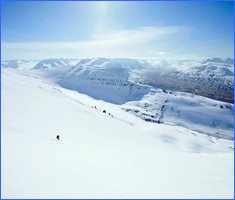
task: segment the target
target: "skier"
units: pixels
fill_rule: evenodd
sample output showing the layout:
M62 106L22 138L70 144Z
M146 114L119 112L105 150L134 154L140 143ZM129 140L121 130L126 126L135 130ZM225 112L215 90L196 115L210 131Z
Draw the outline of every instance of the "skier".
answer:
M57 140L60 140L60 136L58 135L56 136Z

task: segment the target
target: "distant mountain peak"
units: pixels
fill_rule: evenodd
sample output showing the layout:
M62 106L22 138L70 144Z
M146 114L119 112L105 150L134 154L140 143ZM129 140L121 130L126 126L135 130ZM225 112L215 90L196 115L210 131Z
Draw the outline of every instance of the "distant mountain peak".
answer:
M234 64L234 59L230 58L223 59L216 57L214 58L210 58L203 61L202 63L206 63L210 62L219 63Z

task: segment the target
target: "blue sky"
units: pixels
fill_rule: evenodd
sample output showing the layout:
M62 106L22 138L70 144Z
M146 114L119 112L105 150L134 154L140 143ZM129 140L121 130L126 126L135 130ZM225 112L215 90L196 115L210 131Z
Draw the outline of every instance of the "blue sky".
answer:
M220 1L196 2L145 2L119 2L115 1L111 2L76 2L3 2L1 9L1 40L2 59L38 59L56 57L63 57L67 58L80 57L126 57L157 58L161 59L170 58L186 59L197 58L220 57L224 58L233 56L234 33L233 2Z

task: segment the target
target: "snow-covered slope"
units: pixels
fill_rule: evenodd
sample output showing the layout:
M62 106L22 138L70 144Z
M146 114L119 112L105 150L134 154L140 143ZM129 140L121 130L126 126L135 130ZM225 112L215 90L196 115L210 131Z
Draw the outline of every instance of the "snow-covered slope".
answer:
M49 69L59 67L69 66L74 65L81 59L73 58L75 59L68 59L58 58L60 59L54 58L50 58L52 59L36 60L25 60L21 59L15 60L2 61L1 63L1 67L4 68L10 68L23 70L34 69Z
M74 59L65 59L59 58L61 59L52 58L50 59L48 59L42 60L33 67L33 69L43 69L47 68L49 69L59 67L69 66L73 64L74 64Z
M233 80L234 73L234 69L233 62L231 65L232 59L228 59L224 60L217 58L213 58L215 59L208 59L197 64L184 71L184 73L186 76L190 76L210 78L214 78L218 77L226 79L231 79Z
M2 61L1 63L1 67L4 68L8 68L23 69L29 69L33 68L36 64L37 63L40 61L36 60L24 60L18 59L20 60L16 60Z
M122 86L122 84L129 85L140 83L153 86L153 87L158 88L192 93L208 97L214 99L231 103L234 101L233 95L234 85L234 60L230 58L225 59L215 58L203 60L163 60L159 61L122 58L107 58L67 59L60 58L58 59L52 58L54 59L47 59L36 62L34 61L19 60L5 61L2 62L2 67L25 69L33 68L35 70L54 70L53 78L55 78L55 74L59 75L65 79L60 82L65 87L85 93L79 85L84 84L79 82L80 78L88 80L90 75L93 80L102 84L106 82L109 87L108 88L112 87L113 82L106 78L108 73L116 77L114 85L117 85L118 80ZM133 94L129 99L128 93L133 89L131 87L125 91L126 98L119 101L114 100L118 98L106 98L106 100L116 103L124 103L129 100L141 99L139 98L143 96L143 91L139 91L136 99ZM102 99L97 93L92 96L98 99ZM95 90L99 90L99 87L90 87ZM66 74L67 78L66 80L65 74L68 71L72 71L68 74ZM74 79L72 84L70 78ZM93 94L88 91L89 96ZM92 83L90 86L94 86Z
M93 58L95 59L88 59L82 60L75 66L66 71L61 71L60 75L57 81L60 85L66 88L76 90L82 93L86 94L95 98L103 100L117 104L122 104L128 101L139 100L146 94L150 91L150 87L142 85L129 81L129 77L132 72L131 69L141 68L141 63L136 64L137 60L119 59ZM46 71L47 76L54 77L54 73L58 73L57 69L53 71Z
M145 95L141 101L127 102L124 106L123 104L123 109L149 122L170 124L176 126L181 126L186 127L191 130L195 130L201 133L206 134L212 136L216 138L223 138L231 140L234 140L234 133L233 135L234 125L233 117L234 111L234 105L232 104L217 101L200 96L179 92L174 92L162 90L156 91Z
M1 171L2 178L1 183L1 198L8 198L138 198L234 198L234 166L233 141L222 139L217 139L182 127L163 124L148 123L129 113L122 110L122 106L96 100L77 92L65 89L37 75L24 71L9 69L2 69L2 139L1 156L2 160ZM58 133L61 137L61 142L54 139ZM172 96L169 102L176 103ZM179 105L185 105L185 102L179 102ZM190 97L184 97L183 101Z
M234 60L230 58L225 59L217 58L210 58L212 59L198 60L162 60L157 62L151 61L148 62L152 63L147 67L143 69L147 70L144 72L149 71L155 73L159 73L162 75L168 75L172 73L176 73L176 71L179 76L187 75L188 76L197 76L206 78L208 77L212 77L229 78L233 77L234 71Z
M81 59L77 64L77 65L92 66L92 67L97 66L97 67L100 66L100 67L104 66L108 64L109 65L120 65L127 69L136 69L140 70L145 68L149 66L149 63L143 60L134 59L126 58L88 58L86 59Z
M149 84L160 88L193 93L219 100L228 102L233 103L234 77L234 60L229 58L227 59L214 58L201 61L188 61L180 62L180 61L171 63L169 62L161 62L151 66L139 72L139 76L137 76L137 80L146 84Z
M154 123L165 123L173 125L179 125L217 138L234 139L233 132L233 111L234 107L233 104L224 103L199 96L186 93L172 92L159 89L155 89L149 86L143 85L130 81L130 77L133 72L132 70L136 64L136 60L120 59L95 58L93 59L86 59L79 61L76 66L65 67L61 67L53 69L46 69L40 72L42 78L46 76L49 80L54 82L65 88L75 90L81 93L86 94L98 100L102 100L116 104L125 104L122 109L137 116L146 121ZM141 63L135 68L141 68ZM220 118L223 114L224 118Z

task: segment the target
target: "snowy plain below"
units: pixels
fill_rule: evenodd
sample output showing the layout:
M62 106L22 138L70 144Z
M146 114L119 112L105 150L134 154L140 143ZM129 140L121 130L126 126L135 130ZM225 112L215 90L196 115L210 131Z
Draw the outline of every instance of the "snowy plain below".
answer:
M234 198L234 145L233 140L221 139L216 138L190 130L184 127L149 123L121 109L122 106L94 99L86 95L62 87L27 71L12 69L2 69L2 136L1 152L2 162L1 169L2 179L1 198L139 198ZM61 142L54 139L58 133L61 137ZM108 110L106 114L101 111Z

